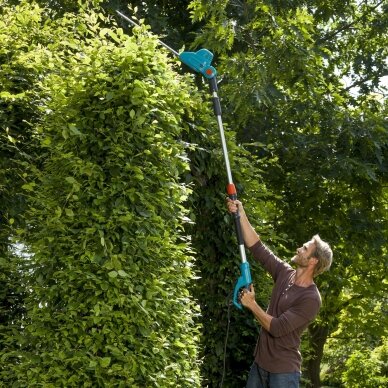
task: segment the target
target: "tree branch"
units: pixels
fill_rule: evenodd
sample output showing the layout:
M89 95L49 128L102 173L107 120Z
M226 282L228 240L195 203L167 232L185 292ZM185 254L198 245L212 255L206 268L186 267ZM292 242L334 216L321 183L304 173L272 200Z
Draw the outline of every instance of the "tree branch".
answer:
M373 76L368 76L355 82L349 86L344 89L344 91L348 91L353 88L357 86L359 86L363 84L368 81L373 80L371 79L376 78L372 75Z

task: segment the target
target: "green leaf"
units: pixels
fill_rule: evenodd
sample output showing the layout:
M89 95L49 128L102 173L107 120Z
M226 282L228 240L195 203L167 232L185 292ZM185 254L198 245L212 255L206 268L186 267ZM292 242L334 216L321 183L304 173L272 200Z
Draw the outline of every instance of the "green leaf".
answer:
M74 214L72 209L68 208L65 209L65 214L69 217L74 217Z
M101 359L100 358L100 363L101 367L106 368L110 365L111 361L111 358L109 357L105 357Z
M22 189L29 191L34 191L34 187L37 185L33 182L32 182L22 185Z
M185 344L178 340L177 339L174 343L174 345L180 348L185 348L186 346Z

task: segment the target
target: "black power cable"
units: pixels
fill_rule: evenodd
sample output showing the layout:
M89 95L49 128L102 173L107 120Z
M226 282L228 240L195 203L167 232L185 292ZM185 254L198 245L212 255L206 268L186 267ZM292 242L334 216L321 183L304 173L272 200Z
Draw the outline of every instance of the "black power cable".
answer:
M227 346L229 334L230 327L231 307L233 303L232 297L233 293L230 293L227 298L227 308L228 306L227 313L227 327L224 345L223 364L222 378L220 384L220 388L222 388L224 383L225 376L226 370L226 356Z

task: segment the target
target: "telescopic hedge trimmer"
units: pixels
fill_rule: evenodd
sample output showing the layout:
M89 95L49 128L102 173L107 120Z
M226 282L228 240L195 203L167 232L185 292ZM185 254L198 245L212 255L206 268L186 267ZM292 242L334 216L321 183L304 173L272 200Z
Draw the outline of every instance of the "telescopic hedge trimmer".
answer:
M175 56L183 63L196 72L202 74L205 78L209 80L210 90L212 95L214 110L216 116L220 134L228 181L227 188L227 193L230 199L237 200L237 194L235 186L233 182L224 132L221 114L221 106L219 100L216 76L217 72L215 68L210 65L214 55L206 49L201 49L196 52L185 52L179 53L158 39L158 42ZM242 305L239 303L238 296L239 289L248 288L252 282L249 264L247 260L240 222L240 215L238 211L233 215L241 259L240 270L241 274L236 283L233 294L233 303L237 308L242 309ZM139 25L120 12L116 11L119 15L127 21L134 27Z

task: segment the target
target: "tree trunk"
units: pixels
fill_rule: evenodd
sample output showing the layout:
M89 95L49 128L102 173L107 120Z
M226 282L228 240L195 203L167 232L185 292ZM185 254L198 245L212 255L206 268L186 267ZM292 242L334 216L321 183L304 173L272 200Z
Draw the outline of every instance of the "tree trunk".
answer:
M328 325L323 326L317 324L309 326L310 340L311 352L311 356L307 363L307 377L310 383L309 383L308 387L313 388L317 388L321 387L320 376L320 366L323 354L324 346L328 335L329 329Z

